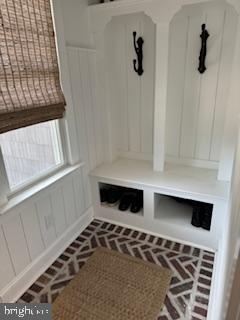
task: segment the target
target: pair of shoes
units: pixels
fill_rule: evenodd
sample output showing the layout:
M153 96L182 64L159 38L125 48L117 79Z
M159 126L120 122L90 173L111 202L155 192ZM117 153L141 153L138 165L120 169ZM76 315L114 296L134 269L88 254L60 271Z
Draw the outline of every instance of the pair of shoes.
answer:
M141 191L135 191L137 192L132 191L128 191L124 193L122 195L118 209L121 211L125 211L129 209L130 207L130 211L133 213L138 213L141 209L143 206L143 196Z
M213 206L212 204L208 204L197 202L196 201L193 205L193 211L191 224L196 227L201 227L206 230L210 231L211 226L212 212Z
M113 187L109 188L101 188L100 191L100 198L101 204L107 204L112 207L117 205L121 197L122 193L122 189L117 187Z

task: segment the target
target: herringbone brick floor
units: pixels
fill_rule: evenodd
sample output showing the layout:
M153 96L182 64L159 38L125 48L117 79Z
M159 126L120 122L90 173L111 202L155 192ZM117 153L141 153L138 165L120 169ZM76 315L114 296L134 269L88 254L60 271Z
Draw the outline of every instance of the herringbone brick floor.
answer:
M178 319L185 320L203 320L207 318L207 312L210 292L214 258L214 254L210 252L178 243L108 223L97 220L94 220L66 250L27 291L23 295L18 302L31 302L35 303L44 302L53 302L63 289L84 264L97 247L101 246L137 257L164 267L170 268L173 272L171 284L165 300L164 308L159 315L158 320L173 320Z

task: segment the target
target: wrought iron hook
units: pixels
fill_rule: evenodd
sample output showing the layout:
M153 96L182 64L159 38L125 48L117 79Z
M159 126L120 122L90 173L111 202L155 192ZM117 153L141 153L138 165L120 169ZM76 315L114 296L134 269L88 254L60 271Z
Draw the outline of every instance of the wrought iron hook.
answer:
M134 48L137 56L137 60L135 58L133 61L134 71L140 76L142 75L144 71L142 66L143 58L143 45L144 41L142 37L139 37L136 42L136 31L134 31L133 34L133 38ZM137 62L138 60L138 69L137 66Z
M206 24L202 24L202 32L200 36L201 40L201 48L199 58L199 65L198 70L202 75L206 70L207 69L205 63L207 51L207 40L209 36L209 34L207 30L206 29Z

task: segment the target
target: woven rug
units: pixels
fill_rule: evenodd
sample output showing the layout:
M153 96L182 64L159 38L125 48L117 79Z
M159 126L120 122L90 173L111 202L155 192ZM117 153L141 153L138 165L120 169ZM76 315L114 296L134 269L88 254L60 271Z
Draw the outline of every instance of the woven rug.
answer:
M155 320L161 310L171 278L171 272L170 270L136 258L104 248L98 248L79 272L66 287L60 295L55 301L52 307L52 320L58 320L142 320Z

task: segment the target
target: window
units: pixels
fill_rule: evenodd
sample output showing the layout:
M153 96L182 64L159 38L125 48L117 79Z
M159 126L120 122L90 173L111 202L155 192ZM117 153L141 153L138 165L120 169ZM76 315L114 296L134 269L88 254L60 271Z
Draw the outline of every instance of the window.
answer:
M11 131L0 135L0 143L9 183L11 190L16 189L34 180L36 180L45 174L56 169L63 164L63 154L61 146L58 122L58 120L54 120Z

